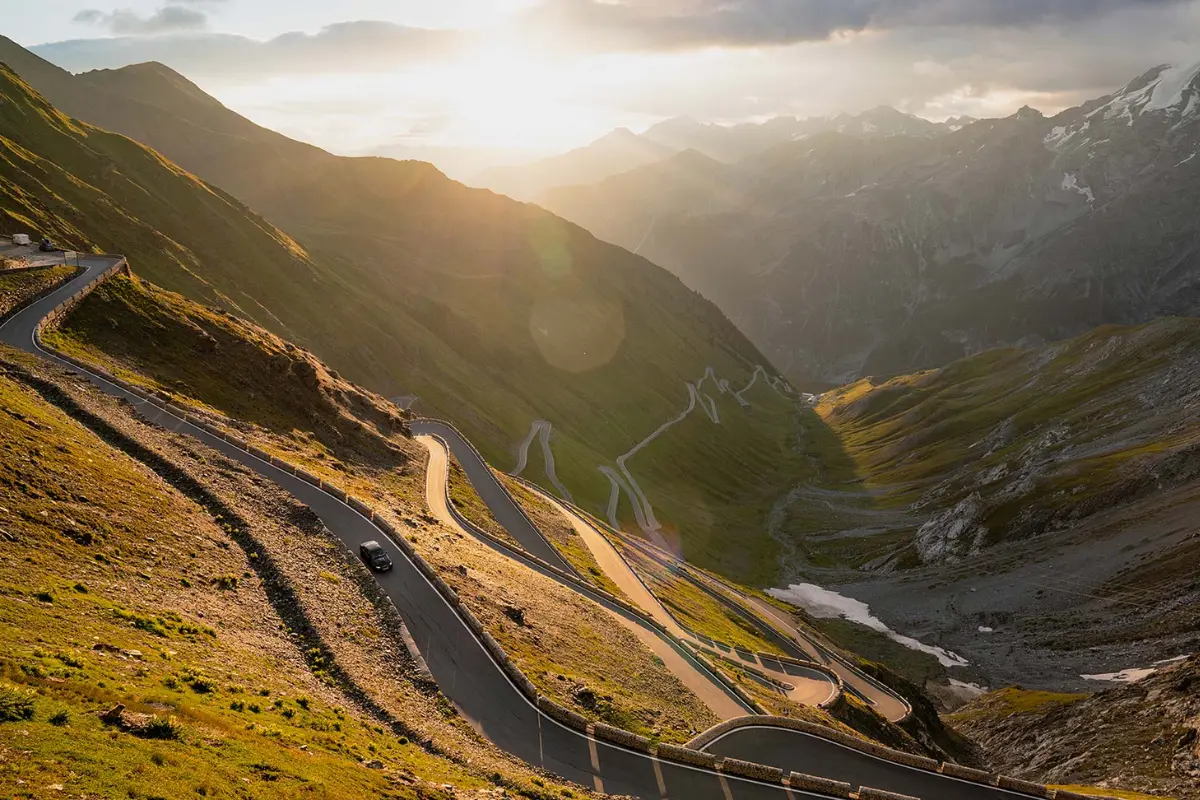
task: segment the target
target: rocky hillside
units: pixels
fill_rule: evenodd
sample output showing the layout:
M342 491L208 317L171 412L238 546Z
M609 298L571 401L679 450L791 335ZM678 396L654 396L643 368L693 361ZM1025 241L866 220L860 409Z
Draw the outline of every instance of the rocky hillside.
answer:
M1163 668L1146 678L1092 695L1066 695L1010 689L982 696L947 718L959 729L979 742L994 768L1006 774L1062 785L1094 785L1108 789L1138 791L1182 799L1200 797L1200 742L1197 737L1200 719L1200 657Z
M864 380L824 395L817 405L812 440L821 442L825 470L821 482L794 492L784 513L800 531L794 553L797 572L848 585L847 594L879 608L886 623L959 654L973 666L958 677L993 686L1013 683L1073 690L1094 685L1079 676L1109 673L1200 650L1196 571L1200 564L1200 545L1191 522L1200 507L1200 429L1196 422L1200 399L1200 320L1167 319L1135 328L1106 327L1073 340L1028 350L994 350L936 370L880 381Z
M1193 242L1198 229L1192 201L1200 144L1200 85L1197 69L1153 68L1115 93L1049 118L1028 107L1008 119L984 120L936 137L904 135L865 139L831 131L776 146L723 171L679 171L675 186L691 185L672 196L662 171L644 167L600 184L554 193L546 205L610 240L633 248L671 269L722 307L779 366L796 379L839 384L860 376L936 365L990 347L1068 337L1103 323L1135 323L1166 314L1191 314L1200 306Z
M348 378L387 397L415 399L415 412L452 419L498 466L512 468L517 447L536 419L552 422L560 478L575 496L598 512L606 509L610 485L597 466L610 464L687 406L689 390L709 370L735 387L747 386L763 357L718 310L665 271L535 207L450 181L426 163L340 158L268 131L229 111L180 76L156 64L73 77L10 43L0 42L0 53L70 113L136 137L173 158L64 116L8 71L0 79L5 108L29 110L0 119L5 225L31 229L70 243L128 253L138 273L163 287L235 312L313 351ZM676 471L702 481L714 458L755 467L745 474L745 489L702 508L704 520L715 516L740 525L747 507L755 509L750 524L760 528L777 490L791 479L755 453L778 451L793 423L785 412L732 436L675 442ZM674 524L693 529L685 510ZM704 553L716 565L722 552Z

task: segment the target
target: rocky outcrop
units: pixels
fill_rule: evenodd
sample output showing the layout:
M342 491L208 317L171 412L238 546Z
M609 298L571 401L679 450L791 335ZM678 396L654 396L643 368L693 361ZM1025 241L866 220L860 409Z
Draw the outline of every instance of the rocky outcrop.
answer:
M949 717L952 724L980 744L993 770L1048 783L1096 786L1153 793L1178 798L1200 798L1200 664L1200 656L1193 656L1182 662L1164 667L1138 682L1119 686L1083 699L1007 690L980 697Z
M979 493L972 493L954 506L922 525L917 532L915 543L923 563L953 561L960 555L978 551L987 533L987 528L980 524L985 509Z

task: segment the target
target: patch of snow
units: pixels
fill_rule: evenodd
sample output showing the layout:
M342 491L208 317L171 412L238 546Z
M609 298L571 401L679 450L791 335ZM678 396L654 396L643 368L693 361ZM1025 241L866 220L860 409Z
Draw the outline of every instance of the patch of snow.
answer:
M1174 166L1178 167L1193 160L1200 151L1194 151L1188 156L1179 162Z
M994 632L994 628L986 626L978 626L978 631L981 633L990 633Z
M1044 138L1044 143L1051 145L1063 139L1068 129L1064 126L1056 126Z
M1132 668L1113 673L1095 674L1085 674L1080 676L1083 680L1112 682L1135 683L1147 677L1156 671L1152 668Z
M1183 101L1183 95L1185 90L1200 73L1200 62L1185 69L1174 67L1163 70L1153 85L1153 91L1147 103L1142 107L1141 112L1163 110L1176 107Z
M1133 124L1133 116L1132 109L1136 106L1140 115L1142 107L1148 102L1149 95L1157 85L1157 81L1153 81L1140 89L1130 92L1117 94L1110 102L1090 112L1087 116L1091 118L1103 112L1103 119L1108 120L1115 118L1127 118L1129 126Z
M1090 205L1094 204L1095 200L1094 192L1089 187L1080 185L1077 176L1072 173L1065 173L1060 187L1064 190L1073 191L1086 197L1088 204Z
M1196 112L1197 108L1200 108L1200 94L1194 94L1189 99L1188 103L1183 112L1182 117L1185 120L1191 118Z
M1135 683L1155 673L1161 667L1187 659L1189 655L1183 655L1154 662L1151 666L1140 668L1131 668L1112 673L1081 675L1084 680L1112 682Z
M878 131L878 127L872 123L864 121L861 126L861 130L863 134L867 134L874 133Z
M951 678L949 680L950 685L956 688L962 689L977 696L988 692L987 688L975 683L964 682Z
M932 655L945 667L968 666L969 662L960 656L943 648L927 645L914 638L894 632L884 623L872 615L867 604L813 584L792 584L786 589L771 589L767 592L774 597L797 606L818 618L827 619L842 618L865 626L873 630L886 635L894 641L911 649Z
M1090 120L1086 120L1078 129L1069 129L1064 126L1055 126L1047 136L1043 140L1045 145L1050 149L1056 151L1061 151L1066 148L1069 142L1079 135L1089 130L1091 124Z

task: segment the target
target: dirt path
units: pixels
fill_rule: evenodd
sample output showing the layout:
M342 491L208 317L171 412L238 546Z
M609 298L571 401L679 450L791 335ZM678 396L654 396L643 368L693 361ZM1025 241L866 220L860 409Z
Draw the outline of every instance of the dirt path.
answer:
M678 622L646 586L607 538L588 521L548 495L538 493L568 520L592 553L599 567L633 603L648 613L677 638L710 650ZM775 680L794 687L784 693L789 700L814 707L828 701L836 694L837 687L827 676L816 673L811 677L796 674L796 667L789 671L757 659L747 660L735 651L724 655L765 674Z

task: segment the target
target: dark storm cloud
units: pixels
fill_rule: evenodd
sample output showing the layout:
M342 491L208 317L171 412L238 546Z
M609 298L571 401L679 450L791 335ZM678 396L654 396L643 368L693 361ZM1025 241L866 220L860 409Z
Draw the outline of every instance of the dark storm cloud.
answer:
M452 31L439 31L408 27L387 22L362 21L333 24L314 34L293 32L265 41L227 34L205 33L150 37L126 36L117 38L74 40L32 47L37 54L69 70L114 68L138 62L158 61L188 75L254 79L273 74L305 74L366 71L391 71L404 66L452 55L460 46L462 35Z
M664 50L711 46L768 46L825 40L838 33L918 27L951 27L958 26L1019 28L1047 24L1068 26L1123 10L1165 7L1183 4L1186 0L546 0L530 11L526 19L533 29L551 33L571 32L593 49Z

